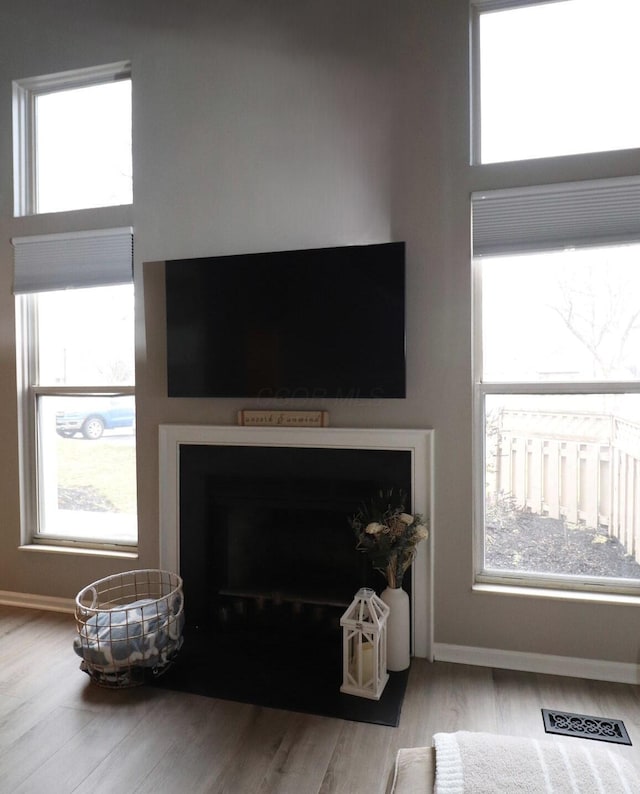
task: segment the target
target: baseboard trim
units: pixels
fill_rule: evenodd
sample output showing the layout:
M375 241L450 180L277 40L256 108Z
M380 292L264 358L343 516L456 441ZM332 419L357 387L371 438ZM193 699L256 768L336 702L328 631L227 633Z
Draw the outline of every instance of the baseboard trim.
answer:
M438 643L434 644L434 655L436 660L462 664L572 677L636 685L640 683L640 666L636 664L550 655L545 654L529 653Z
M75 605L74 599L68 598L63 598L7 591L0 591L0 605L27 608L66 613L74 613Z

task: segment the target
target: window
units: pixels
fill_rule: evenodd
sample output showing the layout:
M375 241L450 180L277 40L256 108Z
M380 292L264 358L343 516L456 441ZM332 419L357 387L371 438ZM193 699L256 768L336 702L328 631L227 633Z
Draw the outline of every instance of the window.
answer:
M131 91L130 67L128 63L117 63L85 70L73 71L50 76L14 81L14 137L15 215L24 215L127 204L132 202Z
M19 373L19 403L21 415L22 518L24 542L74 543L86 546L110 544L117 547L137 544L135 411L134 394L134 317L131 228L89 232L14 239L18 340L21 362Z
M640 178L631 178L478 193L472 199L474 225L477 446L481 459L476 514L482 517L478 538L478 580L504 582L640 592L640 368L637 354L640 342Z
M640 21L640 3L627 0L472 0L473 102L473 162L485 164L529 159L526 176L517 165L491 170L503 188L471 194L473 228L475 572L477 582L640 594L640 368L636 359L640 341L640 311L634 298L640 290L640 187L636 153L607 154L640 146L640 108L632 99L638 88L634 37ZM541 182L552 172L559 183L534 185L540 159ZM627 162L627 176L603 179L608 164L616 175ZM574 154L570 162L555 161L553 171L545 158ZM579 181L561 182L563 168ZM471 169L479 180L486 170ZM598 159L579 156L598 151Z
M61 233L14 238L14 289L16 296L22 542L130 548L137 543L134 359L134 301L132 271L132 229L126 228L68 232L67 210L91 210L92 225L107 226L104 208L132 203L132 96L130 63L119 63L17 80L13 82L14 182L15 215L57 214L55 226Z
M488 163L640 147L640 104L634 100L640 88L637 65L637 32L640 27L640 4L635 0L562 0L529 3L481 0L475 4L474 58L476 87L474 116L476 121L475 162Z

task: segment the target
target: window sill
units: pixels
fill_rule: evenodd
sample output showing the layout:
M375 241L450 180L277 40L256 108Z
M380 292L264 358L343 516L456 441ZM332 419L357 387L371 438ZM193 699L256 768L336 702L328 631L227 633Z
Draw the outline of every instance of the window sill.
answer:
M28 552L62 554L81 556L88 556L112 558L125 559L137 559L139 555L137 550L131 551L122 551L74 546L52 545L37 543L18 546L19 550Z
M472 586L472 591L480 593L521 597L549 599L561 601L606 604L619 606L623 605L636 606L640 605L640 595L635 595L609 592L603 593L588 591L580 591L556 588L547 588L528 586L520 586L500 584L477 583Z

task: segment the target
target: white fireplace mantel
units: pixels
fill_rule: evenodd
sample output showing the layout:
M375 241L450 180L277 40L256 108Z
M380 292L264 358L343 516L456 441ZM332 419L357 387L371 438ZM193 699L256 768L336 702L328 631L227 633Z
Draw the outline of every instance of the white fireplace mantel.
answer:
M412 576L412 630L414 655L433 660L433 429L288 428L196 425L178 425L166 424L159 427L160 517L160 564L165 570L180 571L180 532L179 497L180 449L182 445L227 445L351 449L402 450L411 452L411 464L413 510L427 517L430 529L429 540L418 545Z

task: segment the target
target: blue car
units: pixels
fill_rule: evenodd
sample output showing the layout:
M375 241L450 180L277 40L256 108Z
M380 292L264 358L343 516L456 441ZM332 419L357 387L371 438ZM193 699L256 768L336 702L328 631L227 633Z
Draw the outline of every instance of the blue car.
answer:
M120 397L90 398L74 398L79 410L64 410L56 412L56 431L60 436L69 438L79 433L86 439L95 440L101 438L105 430L117 428L135 427L135 402L133 397Z

